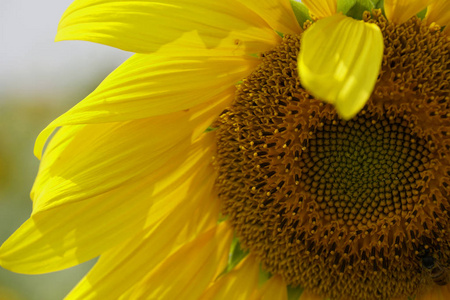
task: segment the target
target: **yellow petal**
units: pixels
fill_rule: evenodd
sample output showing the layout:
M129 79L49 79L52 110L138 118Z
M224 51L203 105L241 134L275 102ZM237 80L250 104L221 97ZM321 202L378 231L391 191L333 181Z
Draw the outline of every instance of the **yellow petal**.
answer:
M279 275L275 275L268 280L262 287L262 288L255 293L251 299L252 300L286 300L288 299L286 282Z
M289 34L299 34L302 30L299 25L295 16L289 0L247 0L242 2L252 10L256 12L275 30L282 33Z
M233 233L231 227L225 222L223 222L184 246L147 275L138 285L133 288L133 292L129 293L131 299L198 299L201 294L210 283L226 266Z
M336 14L337 10L337 0L303 0L302 3L309 9L310 13L311 14L320 19L328 17L333 15Z
M448 0L436 0L430 4L427 9L427 13L425 18L428 24L430 24L434 22L443 27L443 26L447 26L447 28L450 24L450 1Z
M177 202L176 208L167 217L157 224L148 224L136 235L128 241L103 254L93 268L69 295L67 299L117 299L138 283L140 279L153 272L157 266L169 256L180 248L184 244L190 241L199 234L216 225L220 205L214 187L215 176L204 177L201 186L192 186L190 192ZM174 201L168 197L164 199L169 203ZM185 270L180 266L176 269L180 272ZM221 261L216 266L219 272ZM165 201L159 201L163 206Z
M66 268L90 259L99 255L105 251L127 239L133 234L163 218L182 201L190 201L193 191L202 190L203 186L211 188L212 184L205 185L205 181L214 176L210 163L210 159L214 152L214 133L203 136L188 148L183 148L162 168L155 170L144 176L130 180L113 189L100 193L91 195L85 199L81 197L76 201L64 201L63 193L59 205L48 205L52 209L43 209L33 214L0 248L0 264L5 268L21 273L31 274L49 272ZM209 189L204 192L209 196ZM179 145L174 144L174 150ZM70 198L70 192L65 196ZM47 193L53 192L48 189Z
M212 299L217 300L227 300L231 299L236 300L248 300L257 288L259 269L259 264L253 256L249 255L240 262L233 270L219 278L204 292L200 298L200 300L208 300Z
M59 25L56 40L82 40L100 43L128 51L139 53L149 53L156 52L180 56L193 55L213 55L230 56L257 53L270 49L280 41L277 35L263 19L238 1L234 0L198 0L194 2L186 0L147 1L139 0L135 1L87 0L77 0L72 3L64 14Z
M252 72L259 63L259 59L248 57L222 57L218 58L198 57L183 58L177 57L161 57L154 55L135 55L126 62L103 81L98 88L85 99L47 126L39 136L35 146L35 155L39 158L46 140L56 127L72 124L101 123L140 119L190 109L215 97L223 97L223 93L234 94L234 84Z
M33 213L45 209L49 209L64 203L81 201L118 188L131 181L140 179L148 176L158 169L166 166L167 162L183 153L202 132L212 123L230 102L233 96L227 95L226 97L202 104L187 111L182 111L167 115L127 122L113 123L64 126L55 135L49 143L40 167L32 192L32 198L34 202Z
M300 53L298 59L300 80L303 86L315 97L335 105L336 109L342 118L349 119L356 115L364 106L372 93L381 65L383 53L383 38L379 28L375 25L356 20L342 15L335 15L316 22L303 34Z
M384 0L384 7L386 15L389 21L397 24L401 24L407 21L407 20L421 11L434 0L413 0L415 1L407 0Z

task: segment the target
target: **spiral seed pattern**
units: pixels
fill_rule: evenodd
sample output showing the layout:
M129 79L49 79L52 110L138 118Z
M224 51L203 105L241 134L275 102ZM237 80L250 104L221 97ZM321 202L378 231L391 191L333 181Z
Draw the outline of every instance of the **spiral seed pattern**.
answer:
M450 265L449 209L450 186L449 141L450 124L449 93L449 40L436 28L431 28L415 17L402 25L389 24L378 10L372 14L365 12L364 21L377 24L383 32L385 47L382 69L372 96L362 111L350 121L340 120L333 107L315 99L303 89L298 78L296 61L300 45L300 36L285 36L281 45L263 55L259 68L239 85L234 104L224 112L216 123L218 143L215 164L219 173L217 184L224 214L228 215L242 246L261 259L263 268L274 274L280 274L291 286L302 286L331 299L387 299L414 295L431 287L433 283L421 270L420 253L426 250L439 256L443 265Z

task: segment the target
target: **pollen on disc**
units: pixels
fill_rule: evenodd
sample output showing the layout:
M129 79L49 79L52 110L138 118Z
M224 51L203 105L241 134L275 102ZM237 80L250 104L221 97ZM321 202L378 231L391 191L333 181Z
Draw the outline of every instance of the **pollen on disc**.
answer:
M286 35L281 45L263 55L260 67L239 85L235 101L218 119L216 165L219 175L216 183L224 214L228 215L242 246L258 257L264 269L274 274L280 274L289 285L303 287L330 299L387 299L414 295L432 285L432 280L423 274L419 251L438 253L441 261L450 263L449 228L450 192L449 135L450 130L449 87L449 42L439 30L432 30L415 17L402 25L390 24L381 14L365 15L365 21L377 24L383 32L385 47L382 69L371 99L360 113L350 121L340 120L333 107L315 99L301 87L296 68L301 36Z

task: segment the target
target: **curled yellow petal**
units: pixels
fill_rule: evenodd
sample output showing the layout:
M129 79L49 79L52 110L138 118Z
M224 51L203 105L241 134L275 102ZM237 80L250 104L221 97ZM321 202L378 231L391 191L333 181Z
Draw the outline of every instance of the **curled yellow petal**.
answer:
M77 0L72 3L63 15L59 24L56 40L82 40L104 44L124 50L139 53L149 53L158 52L168 54L199 55L200 50L202 55L223 56L231 56L255 53L268 50L279 42L279 38L269 25L258 15L237 0L198 0L194 2L187 0L168 0L162 1L148 0L144 1L106 0Z
M425 17L428 24L430 24L434 22L441 26L448 26L450 23L450 1L448 0L436 0L428 6L427 11L426 17Z
M302 3L309 9L311 14L320 19L334 15L337 11L337 0L303 0Z
M48 138L56 127L67 125L116 122L140 119L182 111L188 111L197 105L207 102L234 88L235 83L252 72L259 63L259 59L251 57L162 57L155 55L136 54L128 60L112 73L99 85L97 89L67 112L52 122L41 132L36 141L35 148L35 154L39 159L44 146ZM234 91L228 95L234 95Z
M417 0L413 1L409 0L384 0L384 6L385 12L388 20L394 23L399 24L403 23L416 14L423 10L426 6L430 4L433 0Z
M383 39L381 31L376 25L362 22L342 15L336 15L318 21L305 31L302 38L301 48L298 59L299 74L302 85L314 96L324 101L334 104L341 117L345 119L350 119L362 109L372 93L381 65L383 53Z
M118 123L90 124L86 125L64 126L58 131L49 143L41 163L31 195L34 202L33 213L46 209L50 209L69 202L79 202L121 188L130 182L135 182L152 174L160 168L167 169L167 165L173 158L181 155L192 143L213 121L231 101L230 96L226 96L200 105L188 110L162 116Z
M215 151L213 133L203 135L188 148L180 148L180 152L162 168L153 171L141 178L132 178L118 188L91 195L87 198L70 199L69 195L62 197L60 203L48 203L47 207L36 212L0 247L0 265L15 272L33 274L51 272L70 267L100 255L141 230L145 230L166 217L171 211L179 209L181 202L193 202L199 199L209 199L213 185L214 173L209 161ZM57 188L47 183L47 192ZM191 224L185 218L179 217L185 223ZM207 207L202 202L198 206ZM174 144L175 149L180 144ZM208 211L214 212L214 207ZM205 211L201 216L206 216ZM217 218L217 212L213 215Z

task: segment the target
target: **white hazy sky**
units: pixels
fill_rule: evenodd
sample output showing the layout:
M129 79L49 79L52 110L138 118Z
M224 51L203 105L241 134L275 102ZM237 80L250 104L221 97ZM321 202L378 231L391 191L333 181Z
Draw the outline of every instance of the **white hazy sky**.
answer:
M45 95L51 90L52 100L64 95L70 94L82 86L91 85L93 80L98 84L99 77L116 67L131 54L110 47L81 41L67 41L55 43L54 38L59 20L65 10L72 1L68 0L0 0L0 101L6 101L11 98L25 100L33 100L38 94Z

